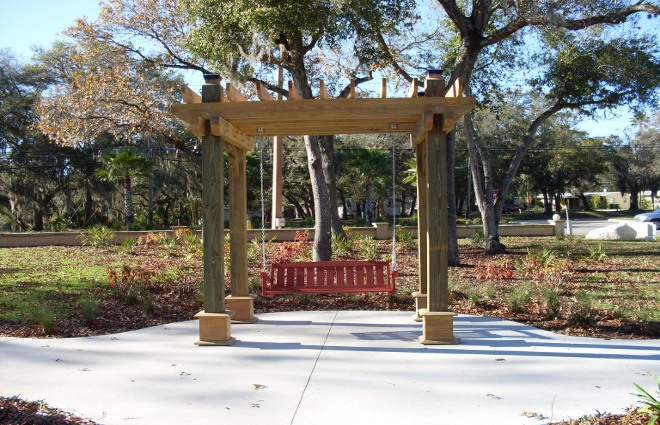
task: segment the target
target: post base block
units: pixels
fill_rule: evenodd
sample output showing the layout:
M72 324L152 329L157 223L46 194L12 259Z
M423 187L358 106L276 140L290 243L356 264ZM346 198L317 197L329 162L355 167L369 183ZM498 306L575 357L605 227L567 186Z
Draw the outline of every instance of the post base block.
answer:
M422 313L423 329L423 334L419 338L419 342L425 345L449 345L458 344L459 341L453 336L453 318L457 314L451 311L443 312L433 312L425 311Z
M416 311L412 317L414 321L419 322L423 322L422 315L424 309L425 311L427 304L427 294L419 292L412 292L412 296L415 300Z
M251 295L243 297L235 296L229 296L225 297L227 309L233 311L234 313L231 318L231 324L248 324L255 323L258 319L254 315L254 303L255 295Z
M208 313L201 311L194 316L199 320L199 341L195 342L195 345L204 346L226 346L233 345L236 339L231 336L230 327L232 312L227 310L225 313Z

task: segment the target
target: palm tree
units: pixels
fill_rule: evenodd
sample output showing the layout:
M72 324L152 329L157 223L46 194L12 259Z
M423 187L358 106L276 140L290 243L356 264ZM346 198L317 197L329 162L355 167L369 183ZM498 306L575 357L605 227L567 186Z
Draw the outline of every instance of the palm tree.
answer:
M358 149L350 152L345 160L345 164L352 174L363 182L365 189L365 213L368 220L371 221L373 217L373 193L374 183L379 179L383 179L391 175L391 161L386 153L381 150L375 149Z
M114 152L106 152L102 155L101 160L103 168L97 170L96 175L106 180L122 184L124 189L125 218L126 228L131 231L134 219L132 195L132 179L135 177L152 177L153 162L148 159L134 147L130 146L125 146Z

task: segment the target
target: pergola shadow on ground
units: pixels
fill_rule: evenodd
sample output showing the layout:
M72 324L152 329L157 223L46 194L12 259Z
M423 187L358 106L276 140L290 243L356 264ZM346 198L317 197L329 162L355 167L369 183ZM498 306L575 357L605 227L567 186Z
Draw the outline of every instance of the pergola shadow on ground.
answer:
M246 152L254 148L252 137L320 135L407 133L416 152L417 165L419 257L419 291L414 294L417 308L413 319L423 322L423 331L419 339L423 344L450 344L458 342L453 333L453 313L448 309L447 204L447 133L453 129L456 122L476 104L473 98L461 97L460 81L456 80L452 86L446 86L440 71L433 70L428 72L422 92L414 80L407 98L386 98L386 80L380 98L357 98L352 80L349 98L330 99L321 81L319 99L302 99L295 86L290 82L288 101L276 101L261 84L257 84L256 91L260 101L249 101L229 83L223 91L219 76L206 76L201 96L184 87L184 104L172 106L173 113L189 124L193 132L202 139L203 159L204 310L198 314L200 330L199 345L232 345L231 323L255 323L253 297L248 291L247 258L247 211ZM224 164L223 157L225 150L228 154L230 225L230 251L231 295L225 297L223 240L224 210Z

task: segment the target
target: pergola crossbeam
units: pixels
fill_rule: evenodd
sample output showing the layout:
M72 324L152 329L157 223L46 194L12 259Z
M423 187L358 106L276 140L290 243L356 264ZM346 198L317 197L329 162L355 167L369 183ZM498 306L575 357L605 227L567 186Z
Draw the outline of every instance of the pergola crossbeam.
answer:
M411 142L411 146L415 147L422 142L426 140L428 131L432 130L433 124L433 112L423 112L417 123L412 131L410 136Z
M241 149L248 151L253 150L254 146L253 140L235 126L228 121L220 117L215 117L211 119L211 133L216 136L219 136L229 143Z
M339 134L413 133L420 117L425 112L453 117L462 116L474 106L474 99L463 97L452 98L436 97L416 97L410 98L310 99L297 101L267 102L222 102L181 105L173 105L172 110L175 115L189 123L195 123L198 116L207 117L219 116L230 122L248 136L289 136Z

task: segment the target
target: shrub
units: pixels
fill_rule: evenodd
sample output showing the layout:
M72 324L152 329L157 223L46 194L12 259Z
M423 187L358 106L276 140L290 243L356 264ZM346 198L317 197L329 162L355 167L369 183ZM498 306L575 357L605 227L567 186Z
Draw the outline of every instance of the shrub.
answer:
M118 289L126 298L130 302L137 302L140 298L143 291L154 286L153 280L157 274L155 270L139 266L132 267L125 264L120 270L113 269L109 269L108 274L108 278L110 285Z
M331 240L333 256L339 257L343 257L347 256L350 252L351 244L350 240L348 238L341 235L334 235Z
M412 232L406 229L396 229L396 239L399 244L405 249L410 250L417 248L417 243L414 237Z
M590 326L593 322L594 307L592 299L585 293L581 293L574 297L573 301L570 306L570 315L568 320L571 325L582 326Z
M95 247L95 248L106 247L110 245L110 241L116 234L105 226L95 226L91 228L86 232L80 235L81 240L83 245Z
M588 245L588 249L590 254L590 258L602 263L607 256L603 248L602 244L599 243L598 245Z
M75 227L74 223L65 215L59 215L49 222L49 226L50 230L56 232L62 232Z
M99 302L97 299L90 297L86 297L78 300L78 305L82 313L84 319L88 322L93 321L98 316L99 308Z
M499 260L497 261L490 262L485 266L480 266L475 269L475 278L478 280L499 281L510 280L514 278L514 266L512 262L505 260Z
M368 235L361 235L355 239L355 243L358 244L358 249L360 253L361 258L365 260L373 260L377 257L378 242L372 236Z
M546 287L542 289L541 294L544 305L547 311L548 318L554 319L554 318L558 317L561 309L560 290L556 287Z
M531 293L529 285L522 285L514 287L505 294L505 303L509 310L515 313L519 313L524 311L525 305L531 298Z
M474 247L482 247L484 244L484 236L483 229L476 229L475 233L470 236L469 239L469 244Z
M189 253L196 254L203 252L203 247L201 239L194 234L186 235L183 241L183 244L185 248Z
M45 306L40 306L34 313L34 319L42 328L44 333L50 333L54 329L56 320L56 316L54 312L49 308Z
M126 238L121 242L120 246L127 249L133 250L136 248L137 244L137 239L135 238Z

